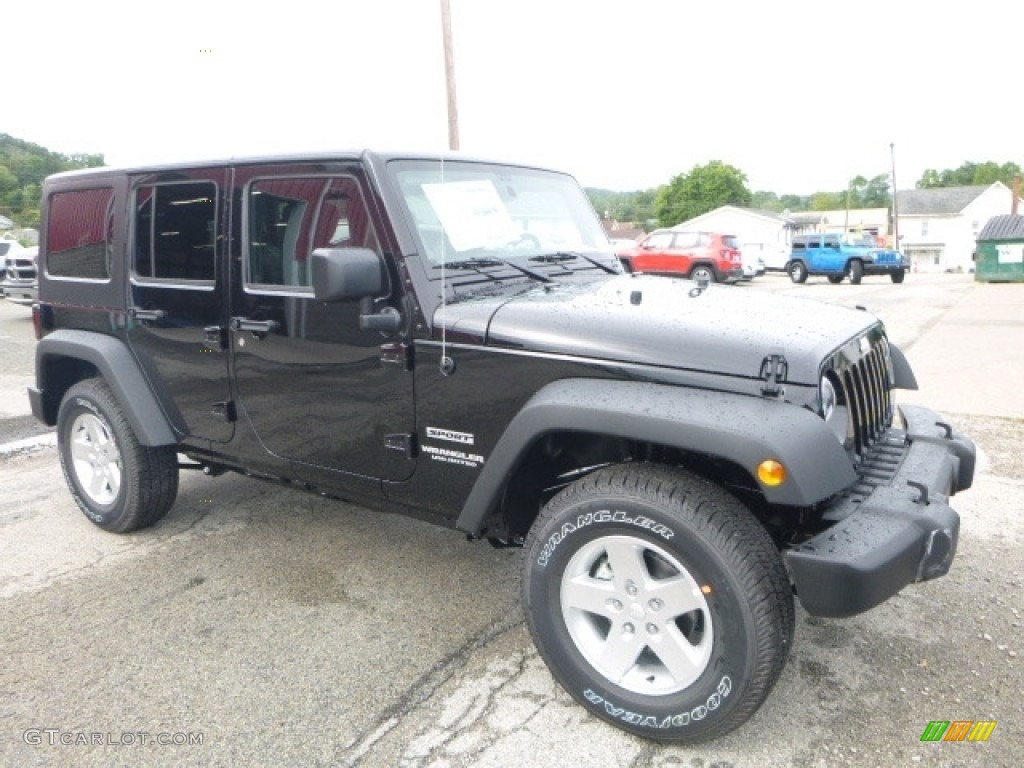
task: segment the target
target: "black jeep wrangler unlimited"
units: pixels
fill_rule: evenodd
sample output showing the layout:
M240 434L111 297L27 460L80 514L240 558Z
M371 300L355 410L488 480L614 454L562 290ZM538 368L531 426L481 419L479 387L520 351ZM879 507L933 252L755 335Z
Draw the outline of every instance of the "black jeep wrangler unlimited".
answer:
M868 610L909 584L946 574L954 555L960 522L947 497L972 485L975 446L928 409L894 405L892 389L916 387L910 367L876 318L862 311L705 286L682 279L624 274L583 192L573 178L553 171L463 158L362 152L58 174L45 181L39 276L37 382L29 393L35 416L58 429L60 459L73 497L88 518L109 531L128 532L158 522L173 504L182 465L275 479L379 509L417 515L500 545L524 546L522 589L527 621L540 653L563 686L589 711L629 731L655 739L691 742L718 737L746 721L763 702L783 668L794 631L794 591L808 613L839 618Z

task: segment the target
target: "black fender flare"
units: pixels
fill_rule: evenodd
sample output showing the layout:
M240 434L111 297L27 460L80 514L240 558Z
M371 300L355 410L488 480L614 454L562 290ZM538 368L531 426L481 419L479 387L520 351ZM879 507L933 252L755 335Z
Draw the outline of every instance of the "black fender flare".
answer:
M644 441L715 456L738 465L751 474L770 503L800 506L810 505L834 494L854 483L856 476L849 456L819 416L802 407L774 399L644 382L591 379L565 379L546 385L527 402L509 424L491 452L459 515L456 527L474 535L481 533L491 512L499 502L505 482L537 439L551 432L573 431ZM767 458L779 461L788 469L788 477L781 486L767 487L757 479L756 466Z
M894 344L890 342L889 345L890 356L893 364L894 382L894 387L909 390L917 390L919 386L910 364L904 353Z
M140 442L144 445L154 447L178 444L175 433L127 344L120 339L105 334L75 330L57 330L40 340L36 348L36 380L38 389L30 391L35 416L51 426L56 423L56 414L59 398L47 392L47 372L49 365L54 359L67 358L85 361L97 369L116 397Z

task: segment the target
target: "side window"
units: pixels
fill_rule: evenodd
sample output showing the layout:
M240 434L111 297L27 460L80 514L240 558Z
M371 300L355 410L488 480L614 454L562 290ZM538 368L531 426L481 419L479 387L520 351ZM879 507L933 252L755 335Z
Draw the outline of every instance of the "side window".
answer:
M810 238L807 243L807 248L812 249L821 247L821 242L820 238Z
M365 247L380 251L358 183L352 177L313 177L256 179L249 185L246 196L245 255L245 281L247 286L272 290L290 289L311 290L310 253L319 247Z
M100 280L108 280L110 276L113 189L101 188L55 193L50 200L49 207L45 264L46 274L55 277Z
M700 233L690 232L680 232L675 235L675 239L672 248L681 249L693 248L700 244L701 237Z
M806 250L806 241L797 239L792 244L792 250L798 252L802 252Z
M834 238L827 238L824 242L824 247L835 250L839 250L840 246L838 239Z
M216 234L216 185L211 182L189 182L139 187L135 199L134 230L135 235L134 272L139 278L180 282L213 282L215 274Z
M671 246L673 235L669 232L652 234L645 243L645 247L651 249L665 249Z

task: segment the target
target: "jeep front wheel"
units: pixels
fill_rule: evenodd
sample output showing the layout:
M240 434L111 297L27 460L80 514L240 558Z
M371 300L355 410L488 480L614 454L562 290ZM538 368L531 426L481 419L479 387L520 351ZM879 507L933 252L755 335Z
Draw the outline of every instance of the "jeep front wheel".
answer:
M600 470L564 489L543 510L527 538L523 576L524 603L530 631L542 657L562 686L593 714L631 732L654 740L691 743L717 738L747 721L765 700L783 668L794 630L793 596L780 556L765 530L734 497L707 481L680 470L653 465L634 464Z
M122 533L152 525L164 517L174 502L178 485L177 455L173 446L153 448L141 445L108 385L102 379L89 379L74 384L64 396L58 414L57 428L59 455L63 472L73 497L81 510L92 522L108 531Z
M792 261L789 265L787 270L793 283L802 283L806 282L808 275L807 269L804 263L800 261Z
M904 282L905 276L905 272L902 268L894 271L890 273L891 282L895 284L900 284Z

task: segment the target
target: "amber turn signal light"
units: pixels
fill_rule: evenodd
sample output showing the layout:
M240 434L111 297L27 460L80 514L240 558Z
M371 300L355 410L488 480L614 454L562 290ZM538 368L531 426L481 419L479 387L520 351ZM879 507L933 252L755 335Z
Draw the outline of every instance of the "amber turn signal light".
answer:
M757 473L758 477L763 484L768 486L775 487L781 485L785 480L787 475L787 471L784 465L777 461L770 459L761 462L757 468Z

